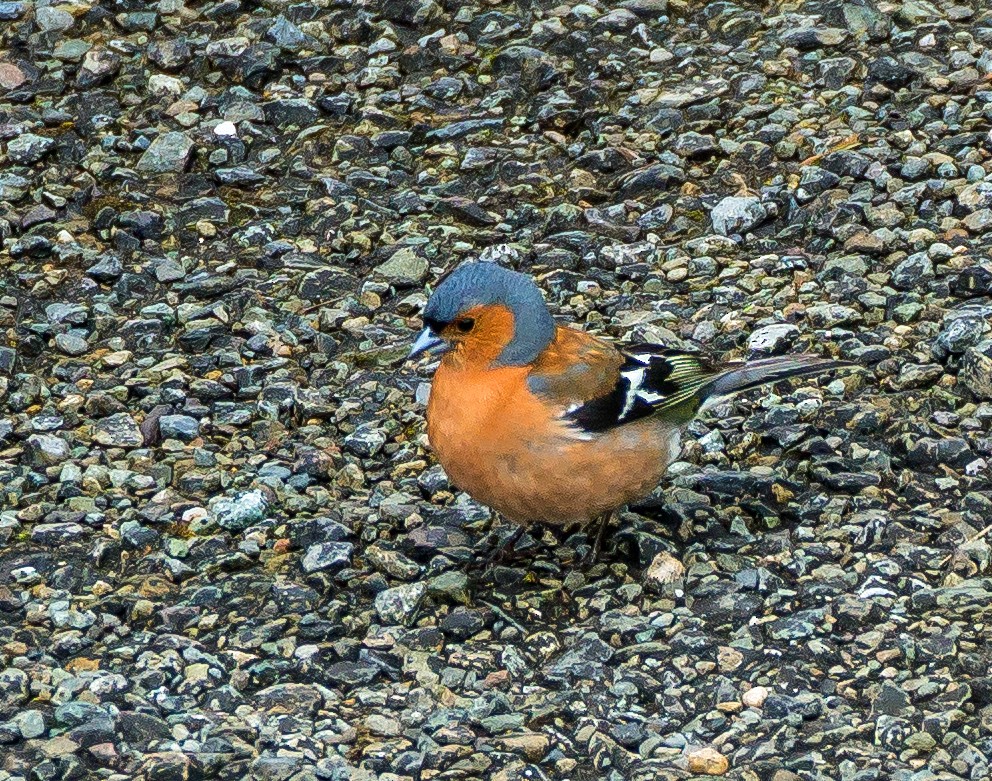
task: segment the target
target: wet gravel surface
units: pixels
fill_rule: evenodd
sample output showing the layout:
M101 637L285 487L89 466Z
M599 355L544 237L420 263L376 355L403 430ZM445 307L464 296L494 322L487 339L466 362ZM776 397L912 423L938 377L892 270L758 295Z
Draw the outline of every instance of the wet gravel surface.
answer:
M711 775L756 781L988 779L992 773L992 495L988 462L992 449L992 11L980 0L562 3L417 0L66 2L0 0L0 781L250 779L266 781L460 779L682 779ZM517 546L523 555L484 571L466 564L512 531L450 486L427 452L422 419L430 369L402 365L429 283L462 260L482 257L534 273L560 319L617 339L688 344L735 357L808 349L858 362L864 371L776 387L722 404L692 425L683 454L652 498L623 515L597 565L577 567L590 542L586 533L535 529Z

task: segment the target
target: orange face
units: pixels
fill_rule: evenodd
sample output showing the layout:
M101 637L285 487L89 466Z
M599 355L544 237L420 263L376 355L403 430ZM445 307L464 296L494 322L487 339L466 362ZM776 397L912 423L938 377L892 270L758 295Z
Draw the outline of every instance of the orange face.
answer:
M489 364L497 358L514 337L514 318L512 312L506 307L499 305L487 305L470 308L448 323L426 323L449 347L450 354L460 363Z

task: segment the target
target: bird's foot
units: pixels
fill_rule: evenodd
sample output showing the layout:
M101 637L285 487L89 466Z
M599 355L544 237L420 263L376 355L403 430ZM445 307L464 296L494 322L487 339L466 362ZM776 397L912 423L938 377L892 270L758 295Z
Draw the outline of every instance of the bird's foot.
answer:
M585 568L594 566L597 562L602 549L605 533L615 515L612 512L603 515L599 521L597 531L590 550L577 562L579 568Z
M484 571L488 569L494 564L503 559L511 558L516 551L515 546L526 531L526 527L518 526L509 536L497 541L484 554L474 550L472 558L467 563L464 569L471 569L480 568ZM492 530L489 536L498 536L498 530Z

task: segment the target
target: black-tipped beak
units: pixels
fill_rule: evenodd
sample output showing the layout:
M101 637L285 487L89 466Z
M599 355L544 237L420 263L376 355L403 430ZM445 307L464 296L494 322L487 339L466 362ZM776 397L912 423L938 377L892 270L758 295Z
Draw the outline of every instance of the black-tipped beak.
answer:
M428 352L434 354L438 354L447 350L448 346L444 340L438 336L429 328L425 328L419 335L413 345L407 357L408 361Z

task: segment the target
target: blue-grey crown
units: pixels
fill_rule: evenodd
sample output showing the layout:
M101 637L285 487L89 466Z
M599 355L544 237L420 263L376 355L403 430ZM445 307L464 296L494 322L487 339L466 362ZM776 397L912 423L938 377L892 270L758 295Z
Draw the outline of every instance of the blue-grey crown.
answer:
M555 325L538 288L529 276L489 262L464 263L446 277L431 296L423 312L425 322L449 323L471 308L482 305L503 305L514 314L514 337L495 361L500 365L522 365L532 362L554 338Z

